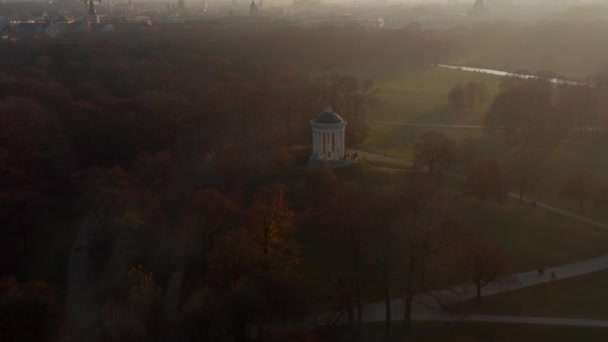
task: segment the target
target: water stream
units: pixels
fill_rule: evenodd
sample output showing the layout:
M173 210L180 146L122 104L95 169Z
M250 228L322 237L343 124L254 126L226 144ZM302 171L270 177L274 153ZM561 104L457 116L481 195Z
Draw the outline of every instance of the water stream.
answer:
M474 72L488 74L503 77L513 77L525 79L544 79L551 83L556 84L572 85L577 86L588 85L587 83L576 81L557 78L545 78L541 76L526 74L514 73L498 70L480 68L470 67L456 66L452 65L436 64L435 66L437 67L463 71L468 72Z

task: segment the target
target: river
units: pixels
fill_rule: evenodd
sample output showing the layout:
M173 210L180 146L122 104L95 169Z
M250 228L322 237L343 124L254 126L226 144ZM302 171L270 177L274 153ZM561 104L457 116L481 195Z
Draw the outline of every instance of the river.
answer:
M437 67L463 71L468 72L472 72L488 74L503 77L513 77L525 79L545 79L549 82L555 84L563 84L568 85L579 86L588 85L587 83L576 81L564 79L556 78L544 78L539 76L526 74L517 73L513 73L505 71L489 69L471 67L457 66L451 65L437 64L433 66Z

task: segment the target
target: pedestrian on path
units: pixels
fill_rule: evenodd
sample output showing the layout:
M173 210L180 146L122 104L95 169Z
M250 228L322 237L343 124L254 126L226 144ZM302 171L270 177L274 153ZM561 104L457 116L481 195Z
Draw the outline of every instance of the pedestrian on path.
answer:
M538 270L538 274L542 277L544 277L544 272L545 268L541 266Z
M551 275L553 280L557 279L556 278L556 276L555 272L552 272Z

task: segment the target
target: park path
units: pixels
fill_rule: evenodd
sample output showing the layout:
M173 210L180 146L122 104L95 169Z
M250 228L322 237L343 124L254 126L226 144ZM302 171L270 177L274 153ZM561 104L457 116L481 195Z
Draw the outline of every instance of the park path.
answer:
M370 121L367 123L379 125L400 126L407 127L430 128L444 128L467 129L481 129L485 127L481 125L467 124L447 124L425 123L416 123L396 121ZM594 131L594 132L603 130L603 127L586 126L582 127L574 127L575 130L580 131Z
M99 308L95 296L95 287L89 276L89 262L88 247L94 239L96 231L99 226L99 222L93 214L89 213L83 220L80 229L72 247L68 263L68 280L67 303L69 315L69 321L73 334L73 340L80 341L100 341Z
M444 315L430 316L429 317L419 316L412 318L417 321L433 321L456 322L481 322L500 323L523 324L546 325L571 326L584 327L608 328L608 320L581 319L573 318L549 317L527 316L484 315L473 315L461 317L456 317L445 314Z
M530 317L479 315L460 317L447 314L444 310L444 306L474 299L476 295L474 283L464 283L447 288L428 292L415 295L412 312L414 320L463 321L476 321L518 323L571 325L608 327L608 321L601 321L581 319L569 319L545 317ZM482 289L481 293L484 297L546 283L579 276L608 269L608 255L598 257L554 267L547 268L542 276L537 270L505 276L501 278ZM383 301L364 305L362 309L362 318L364 322L376 322L385 320L385 305ZM608 228L608 225L540 202L536 202L537 207L603 228ZM363 157L372 157L386 160L412 164L410 161L381 154L353 149L349 149L348 153L356 153ZM402 299L396 299L391 302L392 320L403 320L404 304ZM340 313L324 313L315 318L317 322L344 322L346 317L339 318ZM448 173L452 176L464 179L463 175ZM510 197L519 199L519 195L510 193ZM532 202L532 199L524 198L528 202ZM556 275L554 279L552 272Z
M388 121L371 121L368 123L372 124L387 125L392 125L410 127L436 128L451 128L474 129L480 129L484 127L480 125L456 124L442 124L420 123L410 123L406 122Z

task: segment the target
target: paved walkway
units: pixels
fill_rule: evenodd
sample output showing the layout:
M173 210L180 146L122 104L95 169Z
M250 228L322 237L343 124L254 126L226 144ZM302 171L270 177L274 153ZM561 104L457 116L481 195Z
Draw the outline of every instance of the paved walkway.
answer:
M435 128L445 128L468 129L481 129L485 127L481 125L465 124L444 124L422 123L417 123L394 121L369 121L370 124L383 125L399 126L410 127ZM589 126L591 127L575 127L574 130L579 131L588 131L592 132L604 130L600 127Z
M484 127L480 125L455 124L441 124L419 123L412 123L392 121L370 121L369 124L391 125L411 127L416 127L439 128L451 128L474 129L480 129Z
M73 339L77 341L100 341L99 313L99 308L95 298L95 293L94 286L89 277L89 271L88 248L95 236L95 232L99 225L98 221L93 214L88 214L84 219L78 234L74 242L69 259L68 272L68 281L67 304L69 315L69 320L74 335Z
M419 316L412 318L417 321L434 321L457 322L487 322L500 323L523 324L548 325L571 326L585 327L608 328L608 320L578 319L570 318L548 317L526 316L514 316L492 315L472 315L464 317L456 317L447 315L437 316L427 317Z

